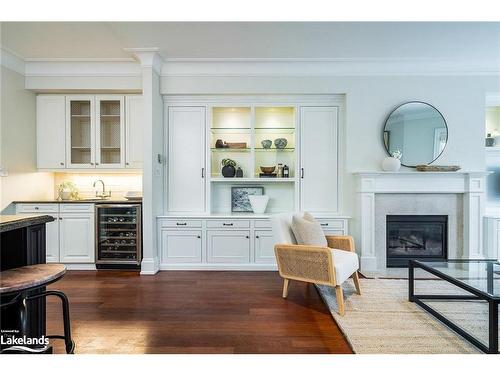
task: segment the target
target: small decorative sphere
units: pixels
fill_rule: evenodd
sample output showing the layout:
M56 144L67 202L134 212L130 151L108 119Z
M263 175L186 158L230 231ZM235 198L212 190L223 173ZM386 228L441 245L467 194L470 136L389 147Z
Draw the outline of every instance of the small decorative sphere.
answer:
M392 157L387 157L383 160L382 164L382 168L384 171L391 172L396 172L400 169L401 165L401 163L399 159Z

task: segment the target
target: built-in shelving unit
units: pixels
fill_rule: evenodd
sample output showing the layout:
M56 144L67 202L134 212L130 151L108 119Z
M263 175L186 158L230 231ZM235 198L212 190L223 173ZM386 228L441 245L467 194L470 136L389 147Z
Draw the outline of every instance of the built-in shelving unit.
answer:
M231 213L231 187L245 184L249 186L262 186L266 195L270 196L267 212L279 212L295 209L296 177L297 173L296 168L297 163L295 150L296 116L296 110L294 106L255 106L251 105L242 107L221 107L215 106L211 108L211 117L209 143L210 151L210 173L209 177L211 184L210 213ZM226 178L222 176L222 159L233 159L243 172L243 177ZM275 167L275 174L278 170L278 164L287 165L289 169L289 178L271 177L260 177L261 171L260 167ZM275 140L279 138L286 139L286 146L282 148L277 148ZM241 148L217 147L221 142L225 144L238 143ZM270 147L264 147L263 141L271 142Z

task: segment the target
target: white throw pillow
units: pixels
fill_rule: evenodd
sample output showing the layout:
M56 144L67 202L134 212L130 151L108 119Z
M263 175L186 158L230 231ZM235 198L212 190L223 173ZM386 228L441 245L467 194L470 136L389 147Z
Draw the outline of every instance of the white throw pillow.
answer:
M306 212L302 218L298 215L294 215L292 219L291 229L295 236L298 244L305 245L320 246L327 247L327 241L324 233L319 222L315 220L313 216Z

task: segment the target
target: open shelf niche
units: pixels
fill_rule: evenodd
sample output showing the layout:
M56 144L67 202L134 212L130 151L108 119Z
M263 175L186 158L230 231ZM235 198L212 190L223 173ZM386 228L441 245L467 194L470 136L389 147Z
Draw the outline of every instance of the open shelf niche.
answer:
M291 211L295 209L296 195L297 158L296 147L296 111L294 106L247 106L243 107L212 107L209 142L210 152L210 207L212 213L231 213L231 186L263 186L264 194L270 197L266 212L271 213ZM221 175L221 161L227 158L234 160L243 171L243 178L226 178ZM277 171L278 162L289 167L289 178L267 177L260 177L260 166L270 167L275 166ZM218 140L227 144L240 143L239 148L223 147L215 147ZM279 138L286 138L286 146L282 148L277 148L274 141ZM272 142L271 147L265 148L263 143L266 139Z

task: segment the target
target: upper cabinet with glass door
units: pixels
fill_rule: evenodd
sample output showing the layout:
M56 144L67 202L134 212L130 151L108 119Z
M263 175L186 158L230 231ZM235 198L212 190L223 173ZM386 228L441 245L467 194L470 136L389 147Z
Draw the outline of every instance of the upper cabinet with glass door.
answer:
M67 139L66 138L67 146L67 156L66 156L68 167L73 168L84 168L93 167L95 163L95 145L94 100L94 96L68 96L66 100L67 125L66 129Z
M124 166L124 158L125 154L124 150L125 138L124 113L124 96L96 96L97 117L96 134L96 166L99 168L116 168Z

